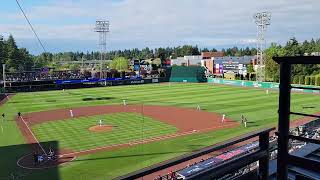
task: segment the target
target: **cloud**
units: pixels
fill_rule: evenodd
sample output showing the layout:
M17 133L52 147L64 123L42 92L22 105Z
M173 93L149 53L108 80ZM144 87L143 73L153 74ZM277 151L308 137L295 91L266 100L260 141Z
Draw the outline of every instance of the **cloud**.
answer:
M44 40L93 42L98 38L97 34L93 32L94 24L96 19L108 19L111 23L110 28L111 32L107 35L110 48L129 48L149 46L153 47L162 46L178 45L184 43L188 43L211 47L216 46L230 45L234 44L251 45L255 44L256 28L253 18L254 13L266 10L272 12L272 22L267 31L267 39L280 43L285 41L294 36L301 40L319 37L319 32L314 30L320 28L320 22L315 21L320 18L320 13L315 7L320 7L320 1L308 0L270 0L266 1L246 0L241 1L229 0L220 1L214 0L123 0L119 1L111 0L81 0L77 1L69 0L63 0L53 1L26 9L25 10L36 29L40 37ZM30 39L34 38L32 33L20 13L14 12L6 16L13 22L0 23L0 29L11 33L18 39ZM22 0L22 5L28 2ZM86 42L82 45L86 49ZM61 49L63 52L63 45Z

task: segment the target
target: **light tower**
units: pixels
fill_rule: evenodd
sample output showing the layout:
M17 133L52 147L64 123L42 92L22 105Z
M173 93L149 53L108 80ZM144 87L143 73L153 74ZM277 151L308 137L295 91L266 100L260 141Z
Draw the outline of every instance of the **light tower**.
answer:
M100 78L104 78L102 76L102 69L103 61L105 57L106 51L106 40L107 32L109 32L109 21L103 20L98 20L97 19L96 24L94 31L99 33L99 37L100 55L101 64L100 71Z
M269 12L259 12L254 15L254 18L257 25L257 66L256 81L261 82L265 81L265 66L264 51L266 47L265 32L267 28L268 24L269 26L271 22L271 13Z

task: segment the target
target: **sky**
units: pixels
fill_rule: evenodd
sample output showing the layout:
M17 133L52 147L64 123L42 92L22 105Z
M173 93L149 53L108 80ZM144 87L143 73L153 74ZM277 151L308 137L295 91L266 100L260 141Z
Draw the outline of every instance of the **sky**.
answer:
M93 30L97 19L110 21L110 31L107 36L107 50L112 50L150 47L150 48L179 46L184 44L197 45L201 48L205 47L221 49L236 46L243 47L247 46L254 47L257 29L253 16L256 12L268 11L272 13L271 24L266 31L266 39L269 45L272 42L283 44L294 36L300 41L320 38L320 0L267 0L263 1L251 0L19 0L20 3L43 43L47 51L54 52L79 51L94 51L99 50L98 43L98 34ZM0 33L6 37L11 33L20 47L25 47L33 54L38 54L43 52L35 37L14 0L1 0L0 11Z

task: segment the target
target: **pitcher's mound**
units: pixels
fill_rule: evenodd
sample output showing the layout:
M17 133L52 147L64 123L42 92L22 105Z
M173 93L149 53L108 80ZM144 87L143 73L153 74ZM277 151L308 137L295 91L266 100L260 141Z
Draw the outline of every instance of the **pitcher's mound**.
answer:
M99 126L101 125L95 125L97 126L93 126L89 128L89 131L96 132L104 132L111 131L113 127L112 125L103 125Z

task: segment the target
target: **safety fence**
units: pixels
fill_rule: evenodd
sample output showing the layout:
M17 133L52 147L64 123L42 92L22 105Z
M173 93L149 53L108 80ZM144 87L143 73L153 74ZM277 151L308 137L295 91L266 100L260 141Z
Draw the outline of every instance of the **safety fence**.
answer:
M250 87L268 89L275 90L279 90L279 83L269 82L258 82L254 81L238 80L230 80L215 78L208 78L208 83L220 84L227 85L237 86L246 87ZM296 87L305 87L312 88L317 86L310 86L294 85L293 83L292 87L293 85L292 91L298 92L311 93L320 93L320 91L318 90L303 89L293 88Z

